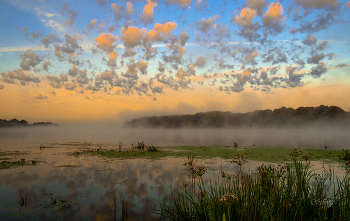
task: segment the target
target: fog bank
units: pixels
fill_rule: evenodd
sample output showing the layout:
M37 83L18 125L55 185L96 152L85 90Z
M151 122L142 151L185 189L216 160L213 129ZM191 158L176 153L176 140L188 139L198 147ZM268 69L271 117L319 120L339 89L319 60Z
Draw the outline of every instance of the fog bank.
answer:
M131 145L131 143L142 141L158 146L181 146L188 145L192 146L205 145L232 146L233 142L237 142L240 146L252 146L275 147L310 148L324 148L326 146L333 149L346 148L350 147L350 128L324 127L310 127L283 129L274 128L266 129L164 129L152 129L124 128L120 126L112 125L103 125L99 124L91 125L85 125L60 125L56 127L28 128L4 128L0 129L0 141L2 150L12 150L29 146L51 143L80 142L107 143L116 144L122 141L124 145Z

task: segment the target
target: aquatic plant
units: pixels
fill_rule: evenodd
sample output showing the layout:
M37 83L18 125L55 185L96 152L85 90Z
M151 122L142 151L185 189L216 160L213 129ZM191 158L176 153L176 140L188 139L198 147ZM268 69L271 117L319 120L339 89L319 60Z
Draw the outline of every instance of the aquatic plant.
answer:
M259 167L257 173L249 173L240 171L237 175L229 176L231 174L223 170L219 172L218 179L214 182L204 184L203 181L197 183L195 191L184 188L172 191L171 200L167 203L159 203L157 212L160 216L168 220L280 220L348 220L350 216L350 179L347 173L342 179L334 178L331 170L318 174L314 171L310 169L310 163L304 158L305 162L298 160L298 156L304 154L299 150L291 150L292 163L288 165L280 165L276 167L263 165ZM241 165L245 159L244 155L234 158L236 164ZM187 160L195 161L194 156Z
M159 150L151 144L149 145L147 145L147 151L154 152L158 152Z
M24 197L24 195L22 195L22 190L20 190L20 197L19 204L22 206L26 206L27 204L27 193Z
M342 149L338 155L339 159L342 160L348 160L346 161L350 160L350 150L348 149Z

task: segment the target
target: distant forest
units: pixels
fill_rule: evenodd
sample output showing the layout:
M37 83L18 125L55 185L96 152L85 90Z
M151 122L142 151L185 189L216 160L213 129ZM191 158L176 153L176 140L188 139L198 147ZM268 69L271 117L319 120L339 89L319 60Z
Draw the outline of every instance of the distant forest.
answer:
M182 115L158 116L146 117L134 119L130 121L126 121L123 126L127 127L164 128L250 128L255 127L259 128L270 127L299 127L317 124L324 126L339 126L350 127L350 113L345 111L339 107L335 106L326 106L322 105L318 107L300 107L296 109L283 107L275 110L258 110L253 112L243 113L235 113L218 111L202 112L191 115L192 114Z
M29 124L26 120L22 120L20 121L16 119L12 119L8 121L9 120L1 119L0 120L0 128L3 127L18 127L35 126L57 126L57 124L54 124L50 122L36 122L32 124Z

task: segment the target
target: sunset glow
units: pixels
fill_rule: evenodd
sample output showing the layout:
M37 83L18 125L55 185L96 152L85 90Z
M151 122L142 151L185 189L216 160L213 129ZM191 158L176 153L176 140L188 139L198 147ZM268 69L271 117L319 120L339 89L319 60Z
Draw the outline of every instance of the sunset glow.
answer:
M30 122L41 121L51 121L57 123L108 121L122 122L136 116L171 114L189 114L214 110L240 112L287 107L334 105L350 112L349 96L350 92L350 31L349 27L350 13L348 0L302 0L280 1L255 0L213 1L209 0L121 1L108 0L80 1L0 0L0 13L2 30L0 34L0 118L11 119L25 119Z

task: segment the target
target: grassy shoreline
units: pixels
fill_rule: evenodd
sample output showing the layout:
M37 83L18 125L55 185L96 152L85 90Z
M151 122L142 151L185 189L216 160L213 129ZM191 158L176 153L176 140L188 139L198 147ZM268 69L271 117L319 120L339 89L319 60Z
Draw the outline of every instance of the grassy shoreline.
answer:
M100 149L84 151L85 154L88 154L111 158L143 158L158 159L171 156L174 157L186 157L189 155L194 155L200 159L206 159L217 158L228 159L238 155L244 155L249 160L250 160L274 163L290 161L291 160L290 153L294 148L264 147L239 147L241 148L210 146L184 146L180 147L157 147L157 151L153 151L130 149L120 151L112 149ZM338 158L345 150L310 149L301 149L305 155L306 154L310 155L308 161L323 161L327 163L344 162Z

